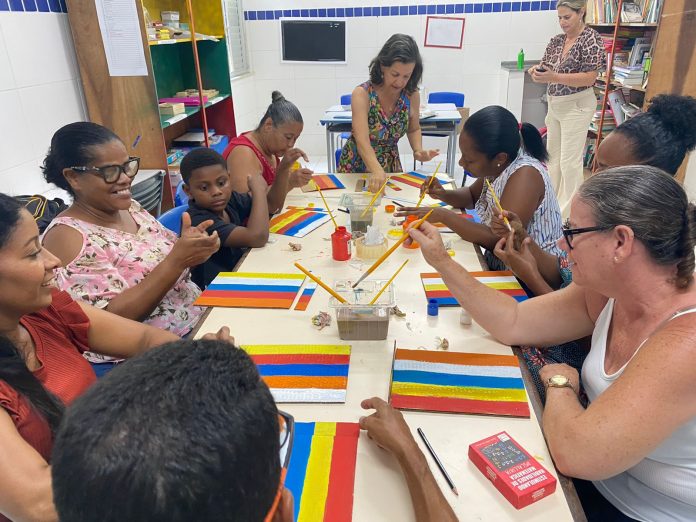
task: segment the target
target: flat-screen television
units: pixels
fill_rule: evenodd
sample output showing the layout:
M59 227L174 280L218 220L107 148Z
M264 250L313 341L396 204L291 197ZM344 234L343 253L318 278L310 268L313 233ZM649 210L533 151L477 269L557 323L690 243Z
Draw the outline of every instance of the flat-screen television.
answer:
M280 19L282 62L327 63L346 63L346 20L312 20L304 19Z

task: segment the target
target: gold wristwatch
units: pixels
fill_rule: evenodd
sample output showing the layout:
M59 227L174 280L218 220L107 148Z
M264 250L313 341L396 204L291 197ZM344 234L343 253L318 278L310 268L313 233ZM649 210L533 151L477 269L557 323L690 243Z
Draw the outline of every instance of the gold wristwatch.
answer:
M569 388L575 392L575 391L569 379L562 375L554 375L548 379L547 384L547 388Z

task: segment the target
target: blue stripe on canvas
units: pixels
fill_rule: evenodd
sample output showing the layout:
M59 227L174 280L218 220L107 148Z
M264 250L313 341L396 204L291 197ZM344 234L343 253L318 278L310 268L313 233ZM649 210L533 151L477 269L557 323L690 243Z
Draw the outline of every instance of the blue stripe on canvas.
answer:
M349 364L263 364L257 366L259 373L263 376L335 376L348 377Z
M296 293L300 285L292 286L270 285L264 285L250 284L246 285L242 284L226 284L228 283L218 284L215 283L208 285L207 290L235 291L258 292L281 292Z
M316 221L327 217L327 214L322 213L318 213L311 216L294 226L286 230L282 235L289 235L291 236L296 234Z
M314 432L315 423L295 423L294 428L294 437L288 472L285 483L285 487L289 489L293 495L294 499L294 520L298 519L301 498L303 489L307 466L311 450L311 444Z
M524 389L522 378L497 377L466 375L459 375L408 370L395 370L393 373L393 381L398 382L415 383L444 386L471 387L506 389Z

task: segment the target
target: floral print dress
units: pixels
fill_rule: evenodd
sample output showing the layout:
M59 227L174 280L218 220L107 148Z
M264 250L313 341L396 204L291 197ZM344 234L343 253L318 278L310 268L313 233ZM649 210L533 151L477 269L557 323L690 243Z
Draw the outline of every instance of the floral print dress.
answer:
M378 161L386 173L403 172L399 156L398 145L399 139L407 133L410 110L410 100L403 90L391 115L386 114L381 105L378 96L370 81L360 84L369 94L368 124L370 141ZM342 150L337 169L339 173L367 173L367 167L358 152L357 145L354 135L352 133Z
M165 228L133 200L129 212L139 228L135 234L93 224L75 218L63 216L54 219L46 231L57 225L68 226L80 232L83 238L82 250L73 261L55 271L56 279L59 288L68 292L75 300L85 302L98 308L105 309L111 299L125 290L139 284L170 252L177 239L176 235ZM200 293L200 289L193 283L188 270L182 274L177 282L144 322L179 335L184 335L192 329L203 312L202 308L191 305ZM108 362L116 359L91 352L85 352L85 357L92 362Z

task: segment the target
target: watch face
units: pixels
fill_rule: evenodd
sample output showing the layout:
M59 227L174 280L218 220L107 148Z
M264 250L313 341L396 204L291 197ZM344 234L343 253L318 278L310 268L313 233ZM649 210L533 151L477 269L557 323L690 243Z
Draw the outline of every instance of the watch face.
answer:
M559 375L555 375L550 378L549 381L552 385L557 386L562 386L566 385L569 381L568 380L565 376Z

